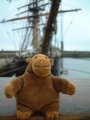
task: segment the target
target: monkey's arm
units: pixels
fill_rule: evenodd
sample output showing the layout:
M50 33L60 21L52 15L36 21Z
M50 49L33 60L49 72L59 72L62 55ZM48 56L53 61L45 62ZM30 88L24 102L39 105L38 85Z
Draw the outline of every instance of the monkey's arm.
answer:
M72 95L75 93L75 86L67 80L62 78L57 77L53 77L53 85L54 89L58 92L61 92L65 94Z
M18 77L10 82L5 88L5 95L9 98L11 98L20 90L23 85L23 76L19 76L21 77Z

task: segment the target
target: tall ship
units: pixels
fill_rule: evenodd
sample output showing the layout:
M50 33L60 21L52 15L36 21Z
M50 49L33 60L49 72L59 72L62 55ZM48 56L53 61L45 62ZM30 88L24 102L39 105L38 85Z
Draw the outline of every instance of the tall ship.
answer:
M63 13L77 11L82 10L80 9L64 10L63 11L61 6L62 2L61 0L28 0L28 2L24 5L21 6L17 9L20 11L17 15L17 17L10 19L6 20L2 20L0 23L2 24L4 23L9 24L7 23L21 21L21 23L23 23L21 27L17 27L12 30L15 31L22 31L22 33L24 33L23 37L21 38L22 40L19 51L17 51L15 56L11 59L13 60L11 61L2 67L0 69L0 77L9 77L13 75L14 75L18 76L23 74L27 65L26 60L27 57L31 57L35 54L40 53L45 54L50 57L54 59L54 64L52 67L52 73L55 75L59 75L63 73L63 36L64 35L60 34L61 42L59 39L57 43L57 34L58 30L62 29L62 25L58 27L58 16L62 14ZM14 0L8 0L10 3ZM62 22L62 19L61 20Z

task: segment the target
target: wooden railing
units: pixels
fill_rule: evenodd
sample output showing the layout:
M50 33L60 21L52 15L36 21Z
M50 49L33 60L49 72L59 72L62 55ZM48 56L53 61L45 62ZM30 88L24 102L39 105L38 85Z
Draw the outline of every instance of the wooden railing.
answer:
M62 114L59 116L59 120L90 120L90 113L86 113L88 114ZM0 120L17 120L16 116L2 116L1 115ZM29 120L44 120L46 119L42 116L38 115L36 115L32 116Z

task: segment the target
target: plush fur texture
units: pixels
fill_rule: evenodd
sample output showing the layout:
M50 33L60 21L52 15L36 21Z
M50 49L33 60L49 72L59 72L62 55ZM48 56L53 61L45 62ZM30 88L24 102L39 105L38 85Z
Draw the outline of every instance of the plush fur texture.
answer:
M10 83L6 86L5 90L5 94L8 98L12 98L14 95L16 99L17 114L17 118L20 119L28 119L33 113L38 112L42 112L45 116L47 120L58 120L59 102L59 93L61 92L65 94L72 95L75 93L75 86L69 82L69 81L59 77L53 76L51 73L51 67L53 64L53 60L48 58L48 57L42 54L38 54L33 57L26 60L28 64L25 72L22 76L18 77L17 77Z

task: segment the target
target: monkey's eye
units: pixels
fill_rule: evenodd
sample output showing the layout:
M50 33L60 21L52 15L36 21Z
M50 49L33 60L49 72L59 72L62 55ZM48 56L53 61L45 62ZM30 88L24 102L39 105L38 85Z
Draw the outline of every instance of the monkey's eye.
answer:
M33 57L36 59L37 57L38 56Z
M47 59L49 58L45 56L45 59Z

